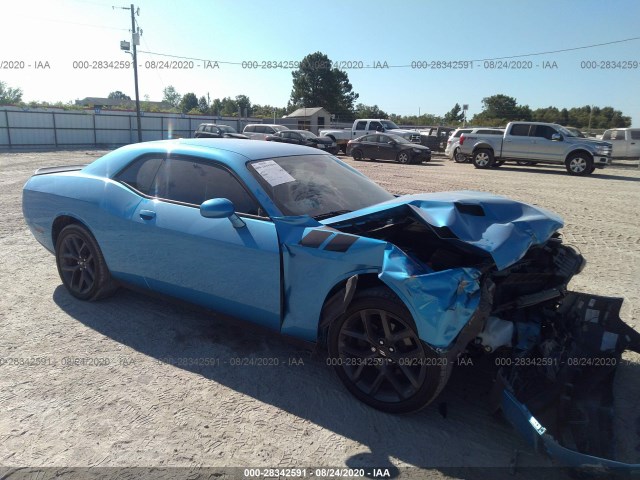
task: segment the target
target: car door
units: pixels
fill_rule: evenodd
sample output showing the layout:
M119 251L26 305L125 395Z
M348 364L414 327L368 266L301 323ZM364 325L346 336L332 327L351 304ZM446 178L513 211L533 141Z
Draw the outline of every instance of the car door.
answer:
M376 136L377 150L377 154L376 158L380 159L389 160L394 160L396 157L396 151L398 150L398 146L389 144L390 141L392 141L391 137L385 135L379 134Z
M154 180L130 219L131 227L127 240L135 262L137 273L143 276L151 290L176 297L278 330L280 326L280 298L281 294L280 251L276 230L270 219L260 216L261 209L253 197L230 171L222 165L196 158L173 156L163 159ZM236 228L228 218L205 218L200 214L199 206L203 201L213 198L227 198L233 202L244 226ZM151 158L142 160L140 165L131 164L133 171L117 176L125 183L136 175L135 168L143 168L146 161L158 161Z
M352 138L358 138L366 134L367 132L367 121L358 121L355 126L355 128L353 132L352 133Z
M376 158L377 152L377 148L376 135L367 135L361 138L359 147L363 153L363 157L368 158Z
M504 137L501 156L504 158L525 159L531 159L532 139L529 135L531 124L524 124L514 123L506 136Z
M547 125L532 125L530 131L530 136L532 140L532 144L530 154L530 158L538 160L562 164L564 161L566 146L563 140L552 140L554 134L560 134L555 128Z

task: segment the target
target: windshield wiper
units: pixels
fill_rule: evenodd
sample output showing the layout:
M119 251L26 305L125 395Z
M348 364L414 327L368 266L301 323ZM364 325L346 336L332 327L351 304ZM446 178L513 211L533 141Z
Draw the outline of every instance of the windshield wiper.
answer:
M321 214L317 215L313 217L315 220L319 220L336 216L352 212L352 210L336 210L338 211L334 211Z

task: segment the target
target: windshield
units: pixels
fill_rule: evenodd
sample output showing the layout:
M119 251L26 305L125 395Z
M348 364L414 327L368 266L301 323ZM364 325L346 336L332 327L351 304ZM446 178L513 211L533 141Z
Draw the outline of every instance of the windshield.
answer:
M413 143L401 136L397 135L389 135L385 138L388 138L387 142L392 140L398 142L396 143L401 143L405 144L409 143L409 144Z
M382 120L381 122L384 128L388 130L389 129L396 129L400 128L393 122L388 120Z
M219 129L225 133L237 133L235 129L229 126L221 125L217 127L221 128Z
M314 139L312 138L317 138L316 135L311 132L307 131L299 131L299 132L303 137L308 138Z
M328 216L334 212L353 211L395 198L394 196L357 171L330 155L305 155L299 156L283 157L250 162L249 169L270 197L279 210L285 215L308 215L313 217Z
M562 135L571 137L575 137L576 135L575 133L562 126L558 125L554 125L554 128L559 131Z

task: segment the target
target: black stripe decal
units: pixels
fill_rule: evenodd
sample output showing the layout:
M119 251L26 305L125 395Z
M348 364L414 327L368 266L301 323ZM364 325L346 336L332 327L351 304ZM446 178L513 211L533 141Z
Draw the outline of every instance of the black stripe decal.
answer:
M342 252L346 252L350 247L359 237L341 234L336 234L333 238L326 246L324 249L328 251Z
M325 230L313 230L302 239L301 238L300 245L312 248L318 248L333 232Z

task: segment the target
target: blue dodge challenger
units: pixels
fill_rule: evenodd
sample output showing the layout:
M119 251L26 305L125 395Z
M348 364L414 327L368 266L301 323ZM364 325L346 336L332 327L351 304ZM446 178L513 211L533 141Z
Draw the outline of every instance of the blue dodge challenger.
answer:
M549 211L494 195L471 191L394 196L334 156L310 147L229 139L186 139L142 143L119 148L86 166L41 168L29 180L23 190L23 214L32 233L43 246L54 253L62 282L74 298L92 301L106 297L122 285L165 294L260 325L328 349L328 359L347 389L360 400L377 409L395 413L413 412L431 403L445 387L454 364L461 358L492 355L500 367L495 376L496 406L536 447L541 447L561 464L572 466L596 465L600 468L636 468L603 457L611 457L612 387L616 366L625 348L640 352L640 335L618 318L622 299L567 291L568 281L584 267L584 258L560 239L561 219Z

